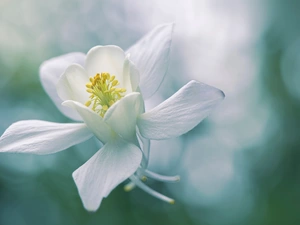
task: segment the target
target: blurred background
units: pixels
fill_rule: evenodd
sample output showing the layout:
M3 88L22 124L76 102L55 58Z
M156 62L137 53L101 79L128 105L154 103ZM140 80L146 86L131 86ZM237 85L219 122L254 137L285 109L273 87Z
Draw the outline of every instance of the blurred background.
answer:
M51 225L55 224L72 225L116 224L145 225L159 224L184 225L293 225L300 224L300 119L300 1L294 0L241 0L155 0L151 1L123 0L76 0L72 1L60 0L45 1L31 0L0 0L0 135L12 123L19 120L36 119L58 122L70 122L56 108L41 86L38 74L40 64L47 59L70 52L79 51L86 53L92 46L114 44L126 49L158 24L175 21L176 25L174 32L168 73L158 93L147 103L150 108L169 97L190 80L195 79L225 91L226 97L222 104L206 119L193 130L178 139L152 142L150 166L153 171L168 175L181 174L180 183L168 184L146 181L151 187L176 200L176 205L170 205L152 197L137 188L128 193L123 191L123 185L119 186L103 201L99 210L93 214L84 210L71 175L73 171L81 165L99 149L93 139L57 154L42 156L10 154L0 154L0 225Z

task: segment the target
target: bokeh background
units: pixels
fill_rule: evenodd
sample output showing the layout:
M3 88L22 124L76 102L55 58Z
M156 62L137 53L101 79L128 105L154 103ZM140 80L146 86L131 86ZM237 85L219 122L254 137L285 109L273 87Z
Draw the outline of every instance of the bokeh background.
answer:
M181 174L181 182L173 184L146 181L151 187L177 200L174 206L160 201L138 189L125 193L121 184L103 201L99 210L93 214L84 210L71 175L74 171L99 149L93 139L59 153L44 156L9 154L0 154L0 225L51 225L55 224L72 225L116 224L145 225L291 225L300 224L300 33L300 2L296 0L157 0L149 1L127 0L54 0L50 1L28 0L0 0L0 134L14 121L29 119L38 119L56 122L70 122L55 107L43 89L38 76L39 66L44 60L73 51L86 52L95 45L116 44L126 49L159 23L176 22L174 33L168 74L158 93L147 103L149 108L169 97L192 78L223 90L227 97L213 113L193 130L177 139L152 142L150 167L157 172L170 175Z

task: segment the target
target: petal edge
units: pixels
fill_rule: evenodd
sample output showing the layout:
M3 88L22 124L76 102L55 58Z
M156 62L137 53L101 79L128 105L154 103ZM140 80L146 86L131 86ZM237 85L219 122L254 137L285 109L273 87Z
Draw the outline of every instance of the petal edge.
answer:
M95 211L98 209L103 198L108 196L111 191L119 184L131 176L137 169L140 163L142 155L140 149L136 146L120 139L118 139L113 142L110 142L105 145L84 164L75 171L74 171L72 175L85 208L90 211Z
M90 131L85 124L81 123L65 124L36 120L28 120L26 121L20 121L13 124L4 132L0 139L0 152L28 153L37 154L49 154L64 150L72 146L82 142L92 137L93 135Z
M223 92L220 90L211 86L195 81L191 81L184 86L168 99L151 110L143 114L138 118L137 123L140 132L145 138L158 140L171 138L179 136L187 132L192 129L206 117L207 117L214 107L223 100L225 96Z
M56 89L56 85L60 77L69 65L76 63L83 66L86 57L84 53L78 52L70 53L56 57L47 60L42 63L39 69L40 80L45 91L52 100L58 109L66 116L73 120L81 121L80 117L74 110L66 108L61 106L62 101L58 95Z
M169 23L163 24L157 26L134 45L125 52L130 55L130 58L136 66L140 72L140 88L143 95L144 99L151 97L157 90L162 82L167 71L168 64L169 60L169 54L172 40L172 36L174 25L174 23Z

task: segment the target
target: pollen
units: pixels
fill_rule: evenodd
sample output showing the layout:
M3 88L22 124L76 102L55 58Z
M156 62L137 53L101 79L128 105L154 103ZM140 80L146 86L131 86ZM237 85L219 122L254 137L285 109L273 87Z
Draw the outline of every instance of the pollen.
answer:
M88 107L92 107L90 108L102 117L104 117L105 114L108 109L117 101L124 97L124 93L126 92L126 88L115 87L119 85L119 81L118 81L113 74L112 76L108 73L103 73L99 74L99 73L94 76L95 77L90 77L89 82L90 80L90 82L86 84L86 91L92 95L89 96L89 100L84 104Z

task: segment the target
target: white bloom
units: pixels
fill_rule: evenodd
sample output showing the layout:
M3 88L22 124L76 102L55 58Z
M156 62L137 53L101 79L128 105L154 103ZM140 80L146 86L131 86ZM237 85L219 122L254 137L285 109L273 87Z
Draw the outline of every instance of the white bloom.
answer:
M46 91L63 114L79 123L64 124L32 120L14 123L5 131L0 140L0 151L25 153L44 154L54 153L68 148L95 136L103 143L103 147L83 165L74 172L73 176L85 208L92 211L97 210L103 198L108 196L111 191L119 184L129 177L133 183L127 184L125 189L129 190L135 185L155 196L172 204L173 200L156 192L145 185L139 178L146 176L163 181L177 181L178 177L166 177L147 170L147 166L149 153L150 139L163 139L172 138L183 134L195 127L224 97L223 91L192 80L171 97L148 112L144 111L144 99L148 98L154 94L163 79L167 67L173 24L166 24L157 27L125 53L122 49L116 46L97 46L93 48L85 55L81 53L72 53L51 59L43 63L40 69L41 81Z

